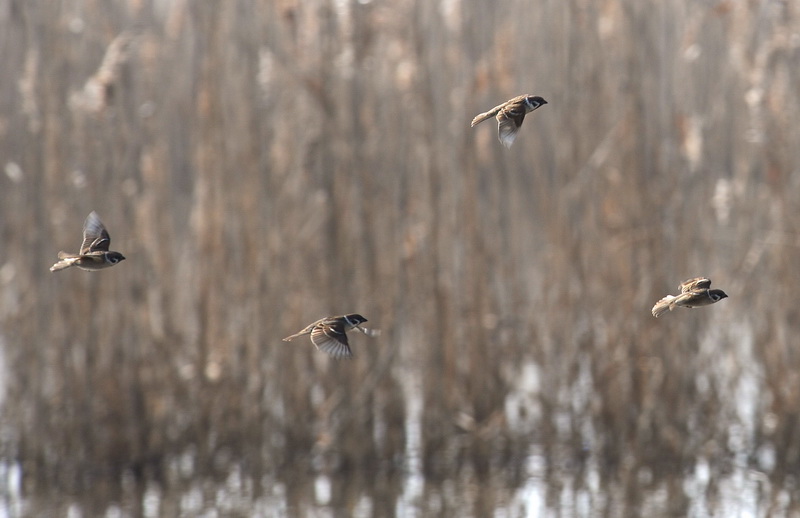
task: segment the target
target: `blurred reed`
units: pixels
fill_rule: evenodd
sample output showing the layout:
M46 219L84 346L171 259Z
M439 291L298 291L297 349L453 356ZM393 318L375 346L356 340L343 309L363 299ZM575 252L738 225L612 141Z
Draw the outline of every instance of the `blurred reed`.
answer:
M603 1L486 2L367 1L89 2L7 2L0 6L0 153L0 232L0 302L6 387L2 455L20 462L28 479L76 490L124 476L168 482L242 466L251 475L315 472L347 475L336 484L389 481L381 491L397 495L394 476L406 467L410 398L421 398L421 457L425 480L438 481L466 472L480 480L501 476L519 485L527 455L540 450L552 472L567 470L581 483L588 462L601 467L603 486L621 485L625 508L636 509L643 472L669 477L691 471L700 457L723 471L733 456L733 430L745 429L744 456L774 447L776 485L800 462L797 434L800 360L796 350L799 142L800 24L794 3ZM384 334L376 340L353 334L354 362L332 362L306 342L281 343L281 338L321 316L359 311ZM47 272L58 250L77 247L81 221L97 209L127 262L99 274ZM490 123L470 129L472 115L520 93L540 94L551 103L528 117L513 148L503 150ZM709 275L731 298L712 308L652 319L648 308L686 277ZM757 381L756 407L745 416L739 407L743 376ZM677 515L686 510L678 487L669 486ZM475 501L477 516L494 502ZM337 498L353 498L346 488L337 488Z

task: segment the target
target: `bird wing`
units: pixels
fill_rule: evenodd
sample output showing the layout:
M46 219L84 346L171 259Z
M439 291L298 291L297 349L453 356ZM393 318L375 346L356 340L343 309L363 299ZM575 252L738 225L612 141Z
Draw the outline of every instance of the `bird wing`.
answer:
M498 121L498 137L500 141L506 148L510 148L516 138L521 122L521 118L524 118L524 114L520 119L518 123L516 119L512 119L505 117L501 118L502 113L497 115Z
M311 340L319 350L325 352L336 359L350 358L353 356L342 322L332 324L326 324L318 326L311 332Z
M681 293L693 292L694 291L708 290L711 284L711 280L707 278L701 277L697 277L695 278L689 279L682 282L679 286Z
M96 212L92 211L86 219L84 224L83 235L83 241L80 250L81 255L96 251L109 251L110 242L110 238L109 234L99 218Z

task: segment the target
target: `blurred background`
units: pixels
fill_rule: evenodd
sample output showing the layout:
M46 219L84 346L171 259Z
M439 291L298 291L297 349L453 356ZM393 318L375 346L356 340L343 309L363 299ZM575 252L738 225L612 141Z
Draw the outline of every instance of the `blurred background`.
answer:
M800 243L800 4L791 1L517 0L234 0L219 3L179 0L0 0L0 399L0 516L440 516L787 516L800 514L800 332L798 254ZM78 251L84 218L96 209L126 261L105 272L48 272L59 250ZM334 362L306 340L280 341L318 318L352 312L362 313L381 337L350 333L355 360ZM550 103L527 117L511 150L500 146L494 120L470 129L472 116L524 92L543 96ZM708 276L731 297L711 307L651 317L653 303L693 276Z

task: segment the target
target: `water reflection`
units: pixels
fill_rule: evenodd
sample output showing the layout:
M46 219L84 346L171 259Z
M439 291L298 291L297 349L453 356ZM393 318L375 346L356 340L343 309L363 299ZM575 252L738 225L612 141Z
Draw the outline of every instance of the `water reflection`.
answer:
M269 433L270 441L249 450L247 446L220 449L213 458L214 469L205 468L197 446L164 461L164 471L124 469L119 477L94 475L90 485L76 481L69 489L49 482L60 477L41 476L34 467L7 460L0 464L0 518L46 516L160 517L165 516L312 516L397 517L676 516L783 516L800 512L795 471L786 469L776 444L758 435L780 429L780 416L763 412L763 378L754 365L711 360L718 353L707 345L725 338L713 332L704 338L696 360L704 367L693 379L698 395L683 436L680 422L660 413L647 415L647 404L632 416L639 435L650 430L645 417L670 428L661 452L652 452L653 445L632 434L626 441L631 445L618 458L609 453L619 439L603 428L605 407L618 411L612 401L597 398L598 376L590 357L577 358L571 383L547 392L554 373L529 360L520 362L508 378L509 390L501 407L478 419L466 406L449 418L444 437L426 435L425 420L430 418L420 375L411 370L398 381L404 442L400 455L354 460L341 438L355 432L353 409L344 404L349 399L326 384L309 384L308 398L316 408L327 407L313 426L319 433L308 455L290 456L292 463L249 463L237 458L236 450L274 460L287 444L297 444L290 434ZM721 386L729 389L732 398L715 399L724 409L723 434L709 433L696 409ZM360 438L381 445L393 435L391 422L373 415L371 429ZM733 347L739 358L752 357L754 343L748 329L734 326L730 330L741 338ZM668 358L653 355L637 363L650 379L661 379ZM7 449L18 443L9 427L3 429ZM425 458L432 445L438 448L435 462ZM663 454L673 448L682 459ZM359 402L366 397L363 391L356 392Z
M0 467L4 487L0 517L57 516L155 517L240 516L266 517L289 516L345 516L362 517L385 516L412 517L436 516L447 517L483 516L512 517L559 516L572 517L615 516L683 516L694 517L731 516L789 516L799 511L794 481L783 488L775 488L766 474L739 466L722 478L713 475L708 462L699 462L693 472L674 479L655 479L644 473L639 473L637 483L625 486L618 481L610 482L593 467L582 480L569 473L556 474L546 468L543 456L531 455L526 462L526 478L519 488L510 487L495 479L485 484L465 476L435 484L423 483L416 477L406 476L400 483L404 491L393 501L382 500L387 496L373 485L363 484L346 503L334 503L335 485L328 476L318 475L304 480L299 476L289 485L270 477L254 480L245 477L234 467L227 478L217 481L196 481L184 487L166 488L150 483L143 488L77 495L42 492L27 494L20 485L20 466L4 465Z
M615 516L788 516L800 512L795 476L769 475L769 469L755 470L752 465L774 468L776 451L768 445L762 446L754 459L747 454L747 446L753 442L752 428L731 424L729 446L731 454L726 463L699 455L688 470L680 472L671 469L671 463L648 465L640 462L633 450L616 466L605 465L593 451L571 449L568 442L547 443L528 441L519 476L513 475L514 469L494 458L489 477L467 466L444 480L427 479L423 473L422 442L422 395L412 381L403 386L406 398L406 447L401 471L370 473L357 470L332 472L328 468L312 469L313 461L256 478L236 462L225 466L220 477L205 478L195 474L197 462L191 453L176 458L167 481L144 480L128 471L118 483L103 483L88 491L72 494L26 482L22 465L11 462L0 463L0 517L66 516L143 517L251 516L376 517L466 517L470 516L521 517L553 516L574 517ZM534 365L526 365L518 388L508 396L505 414L511 428L525 430L538 419L539 412L522 416L517 410L539 386ZM556 418L555 435L567 434L570 428L568 415ZM754 397L758 394L751 387L740 390L738 397ZM753 403L745 402L739 410L748 412ZM740 381L740 386L749 387L752 381Z
M504 365L507 390L500 407L480 415L467 404L443 420L446 426L431 426L431 408L420 371L404 369L393 387L397 412L389 414L370 396L394 375L384 357L385 376L365 376L371 391L360 385L349 397L336 380L310 383L304 396L315 416L300 427L269 428L260 441L225 445L206 458L200 445L189 446L183 453L133 469L124 466L116 476L111 465L83 466L92 458L64 458L80 464L72 471L85 477L63 485L64 475L41 469L35 462L12 462L14 448L26 444L8 424L1 430L7 459L0 464L0 518L46 516L158 517L163 516L397 516L401 517L672 516L779 516L800 513L795 467L786 464L785 445L795 444L791 435L780 449L777 432L785 426L786 415L765 411L764 377L757 366L753 335L748 326L732 325L727 332L708 332L700 343L693 367L673 368L671 355L643 354L630 370L613 360L598 370L597 358L587 355L575 357L568 383L554 384L553 379L564 375L556 368L545 369L529 358L514 366ZM627 376L646 388L668 386L667 371L675 375L696 368L673 403L655 389L622 403L598 393L613 393ZM729 333L738 336L722 353L753 361L720 361L719 342L730 341ZM298 406L275 401L272 408L282 419ZM703 413L710 401L717 419L709 421ZM315 429L314 435L299 439L294 432ZM400 449L381 449L401 436ZM360 416L352 402L372 410ZM208 436L226 429L220 421ZM370 456L359 456L364 448L372 448ZM673 416L669 408L683 409Z

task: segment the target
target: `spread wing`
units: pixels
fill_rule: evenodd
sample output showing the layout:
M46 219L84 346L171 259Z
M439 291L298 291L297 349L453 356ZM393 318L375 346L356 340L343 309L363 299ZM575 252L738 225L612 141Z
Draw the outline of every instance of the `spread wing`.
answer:
M496 117L498 121L498 138L505 147L510 148L516 137L519 129L523 122L527 112L524 103L525 96L520 96L507 102L505 106L500 110Z
M335 359L351 358L353 355L349 345L348 339L344 329L344 324L340 322L334 323L325 323L316 327L311 334L311 340L319 350L325 352Z
M683 281L679 286L681 293L686 293L694 291L702 290L706 290L710 289L711 281L710 279L702 277L698 277Z
M506 148L510 148L516 138L520 126L524 118L524 114L514 118L508 118L502 112L497 116L498 122L498 137L501 142Z
M109 251L110 241L110 237L106 229L100 220L96 212L92 211L86 219L84 224L83 235L83 241L79 253L82 255L96 251Z

